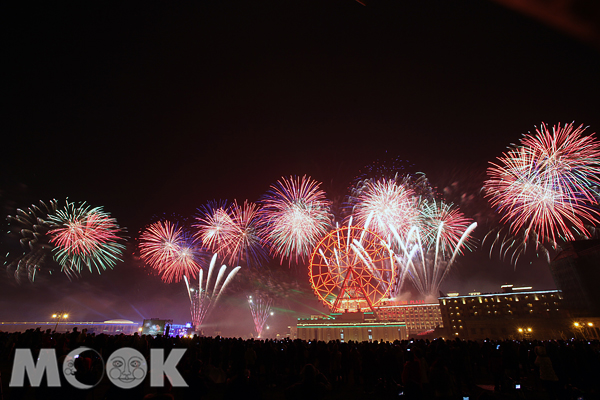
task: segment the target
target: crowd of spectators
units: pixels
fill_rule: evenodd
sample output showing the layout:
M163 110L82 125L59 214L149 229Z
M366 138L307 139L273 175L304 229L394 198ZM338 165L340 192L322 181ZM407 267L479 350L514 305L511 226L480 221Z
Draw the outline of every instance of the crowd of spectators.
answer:
M281 340L243 340L238 338L200 337L196 336L188 338L138 335L97 335L76 331L59 334L37 329L19 333L0 333L0 358L4 399L243 399L418 399L475 399L482 398L597 399L600 382L600 342L587 340L529 341L512 341L414 340L387 342L360 342ZM171 348L185 348L185 352L177 367L189 387L171 387L167 378L162 388L150 387L147 377L143 384L131 389L120 389L109 381L104 373L104 363L112 352L123 347L135 348L148 359L151 348L164 348L167 355ZM79 380L94 385L100 378L100 383L87 390L76 389L64 382L60 387L48 387L44 379L39 387L7 387L16 348L31 348L34 355L42 348L55 348L59 365L71 350L84 346L96 351L83 353L76 367Z

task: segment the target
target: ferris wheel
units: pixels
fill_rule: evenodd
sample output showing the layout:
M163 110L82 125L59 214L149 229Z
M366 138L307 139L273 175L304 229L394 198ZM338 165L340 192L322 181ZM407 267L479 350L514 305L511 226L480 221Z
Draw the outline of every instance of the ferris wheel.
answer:
M375 233L362 227L346 226L332 231L319 242L312 253L308 271L311 286L320 300L334 312L346 310L357 311L370 309L375 313L375 309L389 294L395 280L396 270L394 266L393 252L384 240Z

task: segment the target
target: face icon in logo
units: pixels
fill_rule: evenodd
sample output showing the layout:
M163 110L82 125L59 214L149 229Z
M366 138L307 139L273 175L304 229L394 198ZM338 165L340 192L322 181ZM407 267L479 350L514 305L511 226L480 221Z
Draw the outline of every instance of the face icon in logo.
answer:
M64 371L63 371L65 375L75 375L76 370L74 364L74 360L67 360L64 366Z
M88 389L98 384L101 380L104 374L104 369L102 368L101 373L94 374L97 379L93 386L79 381L77 376L78 368L83 368L82 372L90 372L92 359L95 359L102 363L102 357L96 350L85 347L80 347L67 354L63 363L63 371L65 379L73 386L80 389ZM85 360L91 362L86 367Z
M108 376L112 383L121 388L131 388L139 385L146 375L147 371L147 364L142 354L135 350L130 348L122 348L113 353L108 360L107 367Z

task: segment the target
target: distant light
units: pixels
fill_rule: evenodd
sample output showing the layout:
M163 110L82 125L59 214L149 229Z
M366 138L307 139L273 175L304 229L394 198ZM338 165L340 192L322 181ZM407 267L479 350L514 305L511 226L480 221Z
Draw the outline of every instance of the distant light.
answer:
M513 287L513 291L518 290L531 290L532 288L532 286L528 286L526 287Z
M271 311L270 314L272 317L274 314L274 312Z
M57 314L53 314L52 317L53 318L57 318Z
M186 328L191 328L192 326L193 325L189 322L185 324Z
M590 327L594 326L593 325L593 323L592 322L588 322L587 326L588 325Z
M139 330L138 331L140 332L144 329L141 327L137 329Z
M449 298L450 297L454 297L459 296L459 293L457 292L451 292L453 293L448 293Z
M523 332L523 329L522 328L518 328L519 333L520 332Z
M265 328L270 329L270 327L268 326Z
M527 331L530 332L532 331L532 328L527 328Z
M65 314L61 317L65 318L68 318L68 314Z
M510 285L508 284L504 285L501 285L501 288L513 287L513 286L511 283Z
M579 327L581 325L577 322L575 322L574 325L575 327Z

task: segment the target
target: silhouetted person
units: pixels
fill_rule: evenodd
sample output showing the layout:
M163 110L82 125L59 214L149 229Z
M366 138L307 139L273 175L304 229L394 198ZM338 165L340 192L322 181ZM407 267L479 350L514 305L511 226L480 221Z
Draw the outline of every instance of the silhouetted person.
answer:
M285 398L292 400L303 400L307 399L314 400L323 399L331 388L330 384L326 377L322 374L311 364L306 364L300 373L301 381L289 387L285 391Z

